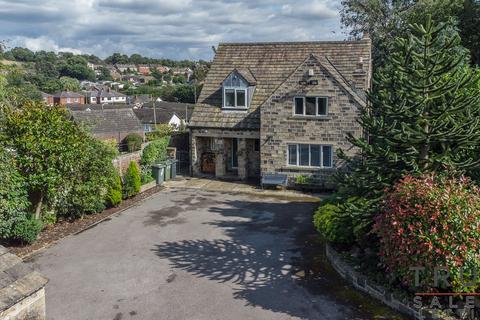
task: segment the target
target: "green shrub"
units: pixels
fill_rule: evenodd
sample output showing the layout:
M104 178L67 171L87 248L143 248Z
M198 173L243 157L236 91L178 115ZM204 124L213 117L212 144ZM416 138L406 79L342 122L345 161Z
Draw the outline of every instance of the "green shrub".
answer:
M106 202L109 207L114 207L119 205L122 201L122 183L120 175L117 173L115 173L110 182L111 183L108 189L105 199Z
M54 225L57 221L57 217L54 211L49 211L47 212L42 213L41 218L42 222L44 226L49 226Z
M426 292L444 290L459 292L473 292L480 287L480 277L473 281L471 276L480 270L480 260L478 256L480 245L480 188L475 185L467 178L448 178L430 174L419 177L406 176L389 192L384 202L384 211L376 217L374 228L380 239L380 257L387 271L412 290ZM444 268L448 268L450 287L446 286L434 287L435 268ZM420 275L420 287L415 287L413 267L426 268ZM461 280L463 271L464 281ZM466 282L473 282L469 286Z
M37 238L43 227L42 221L34 218L26 218L17 222L14 226L13 231L12 238L21 242L30 244L34 242Z
M375 209L372 202L366 199L357 197L351 197L345 201L334 196L331 196L323 201L314 216L314 224L318 232L328 241L333 243L349 245L355 242L359 244L365 244L370 238L370 233L373 223L373 213Z
M351 244L353 241L353 227L351 222L347 215L342 212L342 205L337 205L329 203L320 206L317 210L314 216L314 225L318 232L329 242L340 244Z
M154 131L146 133L146 137L148 141L153 141L167 137L169 138L173 133L173 127L168 124L158 124L155 129Z
M299 175L295 177L295 183L298 184L309 184L311 180L312 179L308 176L304 175Z
M141 186L141 173L138 165L136 162L132 161L129 166L126 173L125 172L123 187L123 196L125 199L133 196L139 193Z
M152 172L150 168L145 168L147 169L143 170L142 169L141 180L142 185L148 184L149 183L155 180L155 179L152 174Z
M117 173L112 163L115 153L112 149L102 142L97 140L92 137L88 137L88 143L83 144L78 146L78 160L71 178L67 181L57 190L53 190L49 198L52 199L49 203L53 210L59 215L69 217L78 217L87 214L97 213L105 209L105 198L112 181Z
M124 142L126 145L128 152L132 152L139 151L143 142L143 138L139 135L135 133L131 133L124 138Z
M151 142L144 149L142 153L141 159L140 163L144 166L150 166L163 160L167 159L167 150L169 143L170 138L171 137L167 136Z
M16 225L26 219L29 206L30 205L26 189L25 181L16 168L16 164L12 155L8 152L0 144L0 238L5 239L12 239L14 234L13 232Z

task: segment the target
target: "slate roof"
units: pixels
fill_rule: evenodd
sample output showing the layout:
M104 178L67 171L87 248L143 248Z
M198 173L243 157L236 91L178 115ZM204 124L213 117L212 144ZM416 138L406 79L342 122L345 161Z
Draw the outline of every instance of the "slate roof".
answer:
M260 112L259 108L270 96L309 56L313 55L323 62L328 61L328 71L334 73L334 77L342 81L341 85L350 87L356 76L358 82L357 72L359 59L363 57L365 70L370 69L371 45L371 39L364 39L356 41L282 42L264 43L220 43L210 69L208 73L189 126L196 127L242 129L260 130ZM222 98L221 83L235 68L250 83L249 72L256 81L256 88L248 111L222 111ZM365 81L362 85L367 86L367 75L365 72Z
M171 102L155 102L155 113L153 107L153 102L150 102L143 105L143 108L139 109L134 109L135 113L142 123L146 124L163 123L168 123L174 114L178 116L181 119L189 121L193 112L194 105L190 104ZM154 113L156 118L156 122L155 123Z
M102 104L71 104L65 107L71 111L86 111L87 109L94 110L102 110ZM103 105L103 110L112 109L132 109L133 107L132 105L128 105L124 103L109 103Z
M57 93L53 96L56 98L80 98L84 97L83 95L75 92L69 91L63 91L59 93Z
M91 130L92 134L106 134L122 132L134 132L143 131L143 126L131 108L118 108L114 109L95 110L87 111L70 111L75 121L84 125Z

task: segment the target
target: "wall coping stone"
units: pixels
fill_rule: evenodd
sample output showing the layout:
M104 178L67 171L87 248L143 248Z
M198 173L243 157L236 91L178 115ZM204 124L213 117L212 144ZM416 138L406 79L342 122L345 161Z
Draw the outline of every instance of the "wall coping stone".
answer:
M425 308L419 309L414 308L408 301L401 301L399 297L385 288L376 284L366 276L354 270L354 268L344 261L342 257L332 246L327 243L326 246L326 256L332 266L337 272L343 278L357 289L380 301L391 308L416 320L451 320L458 319L448 316L439 314L436 310L430 310Z
M19 302L40 290L47 284L48 280L46 277L33 270L33 268L23 263L21 259L7 251L9 250L2 246L0 246L0 313L10 308Z

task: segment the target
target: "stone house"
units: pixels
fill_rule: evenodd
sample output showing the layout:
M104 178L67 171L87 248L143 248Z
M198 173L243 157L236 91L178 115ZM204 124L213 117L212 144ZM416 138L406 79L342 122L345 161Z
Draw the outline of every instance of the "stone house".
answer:
M357 41L347 41L272 43L224 43L219 45L190 122L192 171L194 175L212 174L217 177L256 178L267 173L284 173L289 176L308 175L326 181L342 164L335 152L341 148L346 154L353 155L357 152L346 139L348 132L358 137L364 133L358 123L359 109L365 106L365 91L369 89L371 81L371 39L365 38Z

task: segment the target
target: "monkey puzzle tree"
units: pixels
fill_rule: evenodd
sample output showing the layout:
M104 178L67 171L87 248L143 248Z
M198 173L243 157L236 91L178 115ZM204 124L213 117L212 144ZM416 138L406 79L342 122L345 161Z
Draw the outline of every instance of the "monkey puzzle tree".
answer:
M353 170L344 176L342 183L355 193L374 198L383 194L384 188L393 185L403 174L448 170L462 172L479 166L480 160L480 116L479 73L468 66L469 54L461 49L459 34L453 31L450 23L435 24L429 16L423 25L417 24L410 25L409 37L397 39L385 67L378 71L375 78L375 89L369 96L369 106L362 112L360 122L368 137L360 138L349 137L350 142L361 150L361 160L348 158L341 154Z

